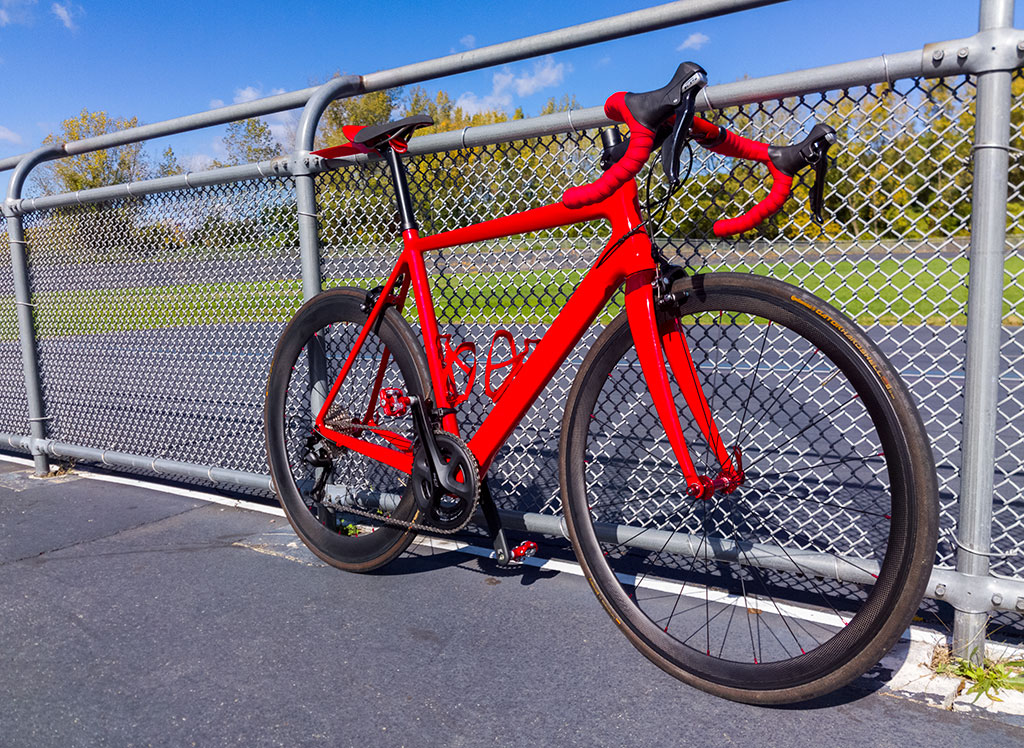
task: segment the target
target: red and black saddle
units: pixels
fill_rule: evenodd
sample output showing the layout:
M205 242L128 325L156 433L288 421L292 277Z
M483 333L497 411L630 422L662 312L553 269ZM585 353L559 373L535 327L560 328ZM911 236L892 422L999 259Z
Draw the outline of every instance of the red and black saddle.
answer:
M408 139L415 130L435 124L430 116L420 114L394 121L368 126L344 126L341 133L351 142L313 151L311 154L330 159L359 154L381 154L381 148L387 145L398 153L406 153L408 145Z

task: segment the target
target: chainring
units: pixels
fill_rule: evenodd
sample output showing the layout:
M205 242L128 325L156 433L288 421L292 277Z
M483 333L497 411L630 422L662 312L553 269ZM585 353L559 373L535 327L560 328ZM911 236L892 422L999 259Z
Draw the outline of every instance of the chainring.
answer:
M422 512L427 525L445 532L453 532L465 526L471 518L477 506L480 491L479 468L474 455L459 437L445 431L435 431L433 436L443 464L436 467L445 474L439 477L432 469L428 447L418 442L414 448L411 478L415 501Z

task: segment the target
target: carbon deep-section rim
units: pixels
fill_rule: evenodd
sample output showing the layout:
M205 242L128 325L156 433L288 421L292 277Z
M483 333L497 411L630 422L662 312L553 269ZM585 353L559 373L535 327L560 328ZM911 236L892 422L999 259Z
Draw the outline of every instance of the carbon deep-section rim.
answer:
M406 550L416 532L344 510L349 506L407 522L415 521L416 511L408 474L349 450L338 448L321 440L309 443L315 416L369 316L362 308L367 296L364 290L345 288L326 291L304 304L283 332L275 351L268 383L264 417L269 467L278 497L297 535L318 557L337 567L352 571L367 571L380 567ZM366 423L368 413L377 425L413 443L414 431L411 413L390 417L383 412L376 394L385 388L397 388L407 396L427 394L426 362L411 329L396 310L388 307L366 339L326 418L338 424ZM383 447L394 444L369 430L351 426L342 430ZM314 465L311 451L321 455L320 466ZM331 466L323 467L325 453Z
M739 447L745 480L734 492L704 500L691 497L651 401L624 315L610 324L588 354L567 400L560 453L563 502L571 538L586 575L610 615L639 650L673 676L726 698L757 703L783 703L809 699L834 690L867 671L891 648L917 611L935 556L938 492L930 447L917 411L895 371L866 335L829 305L792 286L764 277L722 273L679 279L672 290L681 301L678 324L687 339L705 397L728 451ZM673 383L684 432L697 471L714 478L721 468Z

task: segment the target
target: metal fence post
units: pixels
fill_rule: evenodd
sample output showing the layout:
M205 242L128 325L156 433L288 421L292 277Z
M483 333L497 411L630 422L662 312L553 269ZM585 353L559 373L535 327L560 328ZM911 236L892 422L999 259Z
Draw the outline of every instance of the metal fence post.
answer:
M957 571L971 578L988 576L993 500L995 436L999 370L1006 224L1011 90L1011 73L1008 69L978 73L976 109L964 415L964 433L958 529ZM983 660L989 600L977 600L970 610L956 610L954 628L954 654L979 663ZM1014 0L980 0L979 30L1013 26Z
M312 172L295 176L302 277L303 300L308 301L321 292L322 284L319 230L315 192L315 178ZM339 76L322 85L305 105L297 130L294 159L297 164L305 163L309 167L309 152L313 149L315 134L320 118L330 102L338 98L362 92L362 79L357 76ZM326 365L320 352L311 346L309 366L310 380L312 384L311 407L318 411L327 395L327 382Z
M306 302L321 291L320 250L315 192L315 179L312 173L295 175L299 236L302 270L303 297ZM313 150L314 136L320 118L332 100L362 92L362 79L358 76L339 76L322 85L309 99L304 109L297 129L294 158L297 163L309 158L309 151Z
M6 218L10 245L17 320L24 376L28 416L29 433L33 441L31 449L36 475L42 476L49 473L50 465L47 455L38 442L46 438L46 423L48 419L43 398L29 277L27 252L22 220L18 207L23 186L28 174L38 163L64 154L61 146L51 145L42 147L27 156L19 163L10 180L7 199L3 204L3 213Z

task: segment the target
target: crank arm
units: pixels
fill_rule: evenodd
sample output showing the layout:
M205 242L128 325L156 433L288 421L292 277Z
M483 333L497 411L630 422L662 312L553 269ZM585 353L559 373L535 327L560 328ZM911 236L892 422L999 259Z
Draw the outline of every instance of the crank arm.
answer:
M413 469L429 473L435 485L447 492L460 496L465 487L456 480L459 466L454 460L450 463L445 462L435 440L433 430L430 425L429 410L432 403L416 396L410 396L409 399L412 409L414 425L419 439L426 448L426 455L428 465L416 464L414 459Z

